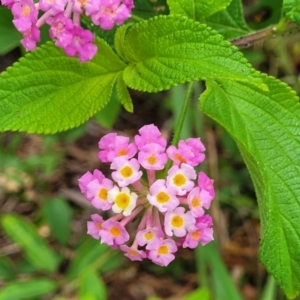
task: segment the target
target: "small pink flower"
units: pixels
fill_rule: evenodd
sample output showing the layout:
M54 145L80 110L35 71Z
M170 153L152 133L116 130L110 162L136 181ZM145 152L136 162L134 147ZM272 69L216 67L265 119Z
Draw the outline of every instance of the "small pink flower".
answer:
M165 239L167 240L158 240L154 243L151 246L151 248L148 255L151 260L156 264L162 266L167 266L170 262L174 260L175 256L172 254L177 251L177 247L175 242L174 241L170 239Z
M99 239L100 237L100 231L103 230L102 225L104 221L102 217L101 216L97 214L92 214L91 217L92 221L88 221L87 224L88 231L86 232L90 235L95 239Z
M90 172L89 171L87 172L78 179L78 181L79 187L82 193L86 195L87 191L87 185L92 181L96 179L97 179L100 184L105 177L102 172L96 169L93 172L93 174Z
M209 192L202 190L201 191L199 187L195 187L189 193L187 198L189 207L191 212L194 217L199 217L204 215L204 208L208 209L210 206L212 199L213 199Z
M79 61L84 62L90 60L96 55L97 51L97 46L91 43L93 42L95 38L92 32L88 30L84 30L84 29L78 26L74 26L73 30L72 31L73 38L70 44L65 47L64 46L64 50L68 56L74 56L78 54Z
M14 18L13 22L16 28L21 32L25 32L31 29L33 25L37 22L38 12L37 8L35 6L33 1L31 0L19 0L21 1L15 3L12 7L12 13L14 17Z
M73 39L73 32L74 26L72 20L69 18L65 17L63 13L58 13L55 17L47 19L47 23L50 25L49 34L52 39L56 40L56 45L63 48L71 44L71 43Z
M126 254L123 254L131 260L134 261L141 261L145 258L147 257L145 251L141 250L139 250L133 247L129 247L125 245L123 245L119 248Z
M160 227L153 227L151 228L145 229L137 232L136 239L137 242L139 246L145 246L146 244L146 249L150 249L148 248L152 246L150 245L157 240L162 239L164 236L164 234Z
M164 223L166 235L173 236L173 234L178 237L182 237L186 235L187 231L191 231L194 230L196 221L194 217L192 215L190 211L189 211L185 213L185 209L182 207L177 207L171 212L167 212L165 216L165 221Z
M40 30L34 25L32 25L32 26L29 30L22 32L23 38L20 42L22 44L26 51L30 51L36 49L36 43L40 41Z
M110 179L104 178L100 183L98 179L96 179L92 180L87 186L86 198L89 200L94 207L106 211L104 210L109 210L112 206L112 205L108 200L108 193L113 187L113 183Z
M192 249L197 247L200 242L203 245L205 245L213 240L213 229L209 227L208 227L206 223L201 223L197 222L196 225L196 229L188 233L183 244L184 249L185 247L192 248Z
M107 220L102 223L102 227L103 229L101 232L101 243L104 243L110 246L115 245L121 245L128 241L129 239L129 235L124 226L122 226L119 222L111 220Z
M175 208L179 205L179 200L176 196L177 190L171 187L166 187L165 182L165 180L161 179L159 179L152 184L150 188L150 192L147 196L147 198L152 205L157 207L160 212L172 211Z
M137 181L141 178L143 172L139 171L140 166L138 162L134 157L130 160L125 156L119 156L121 157L116 157L113 161L111 165L111 169L117 171L112 172L111 177L112 175L113 180L117 182L120 187L128 186L128 185L133 183Z
M158 128L155 125L151 124L150 125L146 125L141 128L140 127L139 134L141 135L136 135L134 138L136 144L139 150L143 150L143 147L148 144L152 143L160 145L164 151L166 147L167 141L162 136L161 138L161 133Z
M168 146L167 153L169 157L169 158L173 160L174 164L179 165L182 163L185 163L192 166L196 166L205 159L205 155L201 152L205 151L205 147L204 146L200 140L200 138L191 138L186 141L180 140L177 148L173 145L169 147Z
M167 185L168 187L172 187L176 189L178 195L184 195L188 192L194 187L194 183L192 180L196 179L196 173L193 167L183 163L180 167L176 165L169 169L167 179Z
M165 166L166 163L168 159L167 155L163 152L164 150L159 144L153 143L151 143L144 146L143 145L143 150L140 151L138 155L138 160L139 162L145 169L150 170L162 170Z
M213 184L213 180L212 180L203 172L199 172L198 177L198 184L199 188L204 190L210 193L210 194L214 199L215 195L215 192Z
M42 11L46 12L51 9L52 9L53 15L55 15L60 12L63 12L67 3L68 3L68 0L40 0L39 2L39 6Z
M120 25L127 19L131 16L131 12L130 11L126 5L120 3L120 0L101 0L99 10L95 13L91 14L91 17L94 24L99 25L100 25L101 28L105 30L109 30L113 28L114 24Z
M98 154L99 159L103 162L111 162L117 157L123 156L127 156L127 158L131 158L136 154L137 150L137 148L135 144L131 143L129 143L129 138L127 137L122 136L118 136L115 134L107 134L100 139L99 144L100 151Z

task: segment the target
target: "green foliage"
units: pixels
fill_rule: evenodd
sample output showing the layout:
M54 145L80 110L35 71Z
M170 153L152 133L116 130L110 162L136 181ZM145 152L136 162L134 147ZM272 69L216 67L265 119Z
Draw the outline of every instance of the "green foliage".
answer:
M270 90L264 91L254 86L231 81L208 81L207 89L200 99L200 106L202 111L226 128L236 141L245 160L253 180L257 194L262 224L262 240L260 254L260 258L268 270L272 274L288 296L293 298L300 292L300 269L298 262L300 245L299 241L300 229L298 225L300 191L297 187L300 174L300 162L298 153L294 150L299 148L300 140L299 129L300 105L294 92L284 84L271 77L261 77Z
M244 15L242 5L240 0L232 0L227 8L214 14L207 19L207 25L208 25L219 32L221 34L227 39L232 39L244 35L249 34L251 31L247 25L244 19Z
M89 268L87 268L80 274L79 281L79 299L86 300L103 300L107 299L106 294L106 289L105 285L102 280L93 269Z
M0 55L2 55L8 52L20 44L21 34L17 31L16 31L12 22L12 16L10 11L5 7L0 6Z
M208 266L212 272L210 286L213 286L212 290L215 292L214 299L231 300L242 300L228 272L223 263L219 252L217 246L215 242L211 242L204 247L200 246L196 249L196 253L198 262L204 264L199 267L203 269ZM208 277L205 273L200 275Z
M5 215L2 219L2 225L5 232L9 237L22 247L25 252L26 257L33 265L42 270L51 271L55 271L58 266L59 260L58 256L48 247L43 239L39 237L34 227L23 219L17 216L11 215Z
M25 281L18 281L12 282L0 291L0 300L20 300L35 299L36 297L40 297L52 292L56 289L57 285L55 282L45 278L41 278L37 279L33 279Z
M9 280L14 278L15 276L15 272L11 263L9 260L3 257L0 257L0 278L3 279Z
M300 1L298 0L283 0L283 12L286 16L286 17L295 22L296 22L299 27L300 25Z
M206 1L188 0L167 0L168 4L170 8L171 14L177 14L182 16L186 16L196 21L203 21L205 17L207 17L217 12L226 8L230 4L231 0L210 0Z
M60 198L47 199L43 205L42 212L46 221L50 226L51 231L53 235L60 243L65 244L68 242L70 234L71 222L71 210L69 206L65 200Z
M118 252L111 252L109 247L104 244L100 244L99 240L94 240L89 237L78 246L77 250L76 255L72 261L72 263L70 267L67 275L69 279L73 279L80 275L86 268L92 267L95 269L100 269L104 271L110 270L116 267L119 263L119 259L117 258ZM114 256L114 259L108 259Z
M185 297L184 300L199 300L199 299L203 300L207 300L211 299L211 296L209 290L204 288L199 288L197 289Z
M125 61L130 62L123 72L123 79L128 86L134 89L142 91L153 92L164 90L181 83L203 79L224 79L250 82L259 85L262 81L258 78L253 76L254 71L239 51L229 43L223 39L223 37L213 30L205 25L193 21L189 19L171 16L160 16L127 28L126 34L123 41L119 43L117 50L123 57ZM149 43L150 39L154 42Z
M111 96L113 86L121 71L125 66L104 41L97 39L97 45L101 50L92 61L84 64L65 56L60 49L49 43L34 52L28 54L11 68L1 74L0 87L0 131L12 130L25 131L31 133L53 133L75 127L84 122L107 104Z

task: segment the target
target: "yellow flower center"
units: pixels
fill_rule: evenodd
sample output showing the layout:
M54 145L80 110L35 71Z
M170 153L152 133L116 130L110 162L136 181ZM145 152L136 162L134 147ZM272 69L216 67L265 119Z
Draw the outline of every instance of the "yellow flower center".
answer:
M27 17L30 15L31 10L29 5L24 5L22 9L22 16Z
M173 181L174 185L179 186L181 186L185 184L186 183L186 179L182 174L178 174L174 176Z
M163 245L164 246L160 246L157 251L159 255L160 254L168 254L169 252L169 250L167 246Z
M192 207L196 208L197 207L201 206L201 202L199 198L198 197L194 197L191 202Z
M130 198L128 194L124 193L119 193L116 198L115 202L119 208L126 209L128 206L130 202Z
M138 254L138 252L137 251L132 249L128 249L128 254L135 256L139 255Z
M186 162L185 158L183 158L180 154L176 153L178 154L174 154L176 155L174 156L176 160L177 160L181 163L185 163Z
M147 232L144 234L145 239L149 241L153 239L154 235L155 234L151 231Z
M173 227L175 227L179 228L183 226L184 222L183 218L182 217L177 215L178 216L174 216L172 219L171 223Z
M149 156L147 160L150 165L155 165L157 162L157 160L155 156Z
M191 234L191 238L197 240L200 238L201 234L201 232L200 231L196 231L192 233Z
M121 233L120 229L117 227L112 227L111 229L110 227L110 232L112 236L116 237L120 235Z
M117 154L117 156L121 156L129 154L128 153L126 148L119 150Z
M106 201L107 200L107 196L108 192L107 189L103 188L101 188L98 194L98 197L102 200Z
M132 176L133 172L132 168L128 166L124 166L126 167L122 168L120 172L123 177L126 178L130 178L128 177Z
M157 201L158 202L162 204L168 202L170 198L169 195L164 192L159 192L161 193L158 193L156 197Z
M97 222L97 224L96 225L99 230L102 230L103 229L102 224L102 222Z

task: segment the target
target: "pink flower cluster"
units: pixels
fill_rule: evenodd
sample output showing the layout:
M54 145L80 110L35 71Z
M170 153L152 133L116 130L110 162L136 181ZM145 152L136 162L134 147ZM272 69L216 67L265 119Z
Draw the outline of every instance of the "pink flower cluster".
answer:
M105 30L109 30L113 28L114 24L120 25L131 16L131 11L134 6L133 0L40 0L36 3L32 0L1 0L2 4L11 9L14 18L13 23L17 29L23 36L21 43L28 52L36 48L36 43L40 41L40 27L46 23L50 25L49 36L56 41L56 45L64 49L65 53L69 56L73 56L78 55L79 60L83 62L90 60L94 57L97 51L97 47L93 44L94 36L90 30L83 29L80 24L80 15L84 13L85 15L90 17L93 23ZM44 13L40 16L40 12Z
M119 248L131 260L142 260L146 258L159 265L166 266L175 258L174 253L181 247L195 248L200 243L204 245L213 240L212 218L204 212L210 207L211 202L215 196L213 181L203 172L196 173L194 168L206 158L202 151L206 149L199 138L190 138L185 141L181 140L177 147L173 146L167 148L167 141L162 137L158 128L153 125L146 125L140 129L138 134L134 137L134 142L130 142L128 137L119 136L115 133L111 133L102 137L99 142L100 151L98 157L104 163L110 163L111 174L112 180L105 177L101 171L97 170L85 173L79 180L79 186L81 191L94 207L103 211L112 210L112 216L105 221L100 214L93 214L88 224L88 234L114 248ZM169 158L173 161L172 167L168 170L166 178L159 178L163 172L156 172L164 169ZM132 228L136 228L131 235Z

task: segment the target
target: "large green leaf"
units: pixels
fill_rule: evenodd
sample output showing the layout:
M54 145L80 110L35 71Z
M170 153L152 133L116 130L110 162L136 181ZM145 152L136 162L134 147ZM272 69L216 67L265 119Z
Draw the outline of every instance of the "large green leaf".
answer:
M38 268L51 272L55 271L59 263L59 259L57 255L51 250L37 233L36 228L32 225L21 218L17 216L11 215L5 215L2 219L2 223L4 230L9 237L15 242L25 251L26 257L32 264Z
M215 29L227 39L232 39L244 35L249 34L251 31L245 22L241 0L232 0L230 4L226 9L222 10L211 16L206 20L208 25Z
M177 16L160 16L138 24L127 27L126 35L122 29L122 34L117 33L116 38L117 50L129 64L123 72L123 78L127 86L142 91L152 92L164 90L181 83L203 79L221 79L243 81L258 84L262 82L260 78L254 77L254 71L240 52L220 35L215 31L205 25L186 18L181 18ZM123 37L122 42L118 41Z
M12 130L17 131L26 131L30 133L53 133L75 127L83 123L107 104L110 98L113 86L121 71L125 68L124 64L103 40L97 39L98 53L92 61L85 63L81 63L75 58L70 58L50 42L27 55L0 76L0 131Z
M194 20L200 21L204 19L204 18L213 14L220 10L224 9L230 4L231 0L208 0L204 1L190 0L167 0L171 13L189 17Z
M245 160L253 180L257 194L262 223L262 237L260 253L260 259L289 297L294 298L300 291L300 266L299 262L300 252L300 187L299 183L300 173L300 104L295 94L288 86L273 78L260 76L268 87L270 91L264 91L248 84L231 81L208 81L207 89L200 99L200 106L202 111L225 127L236 141Z
M20 33L16 30L12 22L13 17L11 12L8 8L4 7L0 7L0 55L2 55L8 52L20 44L20 40L22 37Z
M18 300L37 299L35 298L41 299L40 297L52 292L56 289L57 285L56 283L47 279L41 278L39 279L33 279L25 281L17 281L9 283L8 285L1 289L0 294L0 300Z
M295 22L300 26L300 0L283 0L283 11L286 16L291 20Z

